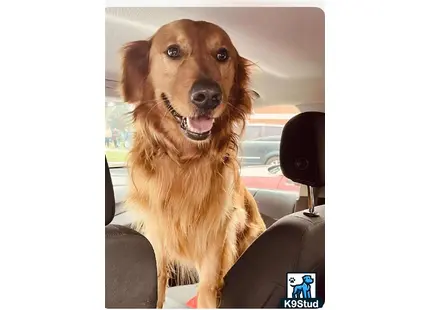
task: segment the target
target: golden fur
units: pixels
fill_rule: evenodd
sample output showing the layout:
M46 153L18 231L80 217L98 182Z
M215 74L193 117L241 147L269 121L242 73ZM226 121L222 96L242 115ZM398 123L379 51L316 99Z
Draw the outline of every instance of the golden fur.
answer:
M135 137L129 160L132 184L127 205L139 215L136 227L149 239L155 250L158 273L158 308L162 308L170 270L172 263L196 269L199 279L197 304L199 308L216 308L219 290L223 284L223 277L241 254L264 230L265 226L252 195L245 188L240 177L237 158L238 138L236 124L243 130L246 118L251 111L251 99L248 87L249 77L247 61L239 55L225 31L213 24L201 21L179 20L161 27L150 40L127 43L123 50L121 89L125 101L137 104L134 113ZM165 93L175 111L184 116L193 115L194 111L189 96L191 85L202 76L209 77L222 87L223 102L213 110L214 122L210 137L203 141L194 141L185 136L161 96ZM171 43L180 46L183 56L178 60L168 59L166 50ZM217 62L213 56L221 46L228 50L230 58L224 62Z

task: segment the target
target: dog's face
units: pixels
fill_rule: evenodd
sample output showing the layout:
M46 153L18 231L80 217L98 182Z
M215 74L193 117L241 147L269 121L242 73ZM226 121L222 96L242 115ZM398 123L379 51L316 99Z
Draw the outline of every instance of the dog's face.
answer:
M304 283L308 284L312 284L314 282L313 278L309 275L305 275L304 277L303 275L303 279Z
M143 114L141 121L148 123L157 134L162 134L173 140L181 140L180 135L190 141L196 142L209 141L217 134L227 134L225 126L232 127L234 122L242 120L251 110L251 102L246 88L248 83L248 74L246 70L246 60L240 57L226 32L216 25L202 21L178 20L160 28L150 40L132 42L125 46L123 60L122 90L124 98L127 102L137 102L137 111Z

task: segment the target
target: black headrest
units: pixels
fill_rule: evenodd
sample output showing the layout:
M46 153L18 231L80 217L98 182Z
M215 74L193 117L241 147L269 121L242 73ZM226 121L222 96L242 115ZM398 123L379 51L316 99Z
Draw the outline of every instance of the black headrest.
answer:
M283 174L288 178L295 182L314 187L323 187L325 184L325 113L319 112L304 112L290 119L284 127L282 134L280 146L280 164Z
M105 307L108 309L116 308L127 309L133 308L144 309L152 309L156 308L157 300L157 269L155 255L152 245L143 235L132 229L122 226L113 224L105 227Z
M113 219L115 212L115 200L113 186L109 168L107 160L105 155L105 225L108 225Z

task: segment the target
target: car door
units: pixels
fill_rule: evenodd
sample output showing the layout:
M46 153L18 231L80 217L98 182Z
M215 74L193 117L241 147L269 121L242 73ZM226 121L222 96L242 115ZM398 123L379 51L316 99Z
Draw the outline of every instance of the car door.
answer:
M256 125L250 124L245 127L245 131L239 147L239 158L243 166L256 165L261 164L261 150L257 147L255 145L254 141L260 137L262 133L262 125Z
M263 128L262 136L264 137L273 136L281 136L282 134L283 126L277 125L268 125L270 124L266 125Z

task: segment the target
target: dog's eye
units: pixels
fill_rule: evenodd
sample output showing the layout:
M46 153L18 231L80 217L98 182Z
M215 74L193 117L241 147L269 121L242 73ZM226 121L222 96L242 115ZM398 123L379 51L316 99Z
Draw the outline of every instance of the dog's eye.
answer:
M174 59L179 58L181 55L180 51L180 47L177 45L172 45L168 47L165 53L166 53L167 56Z
M223 48L221 48L217 51L216 58L217 60L221 62L223 62L227 60L228 60L229 57L227 49Z

